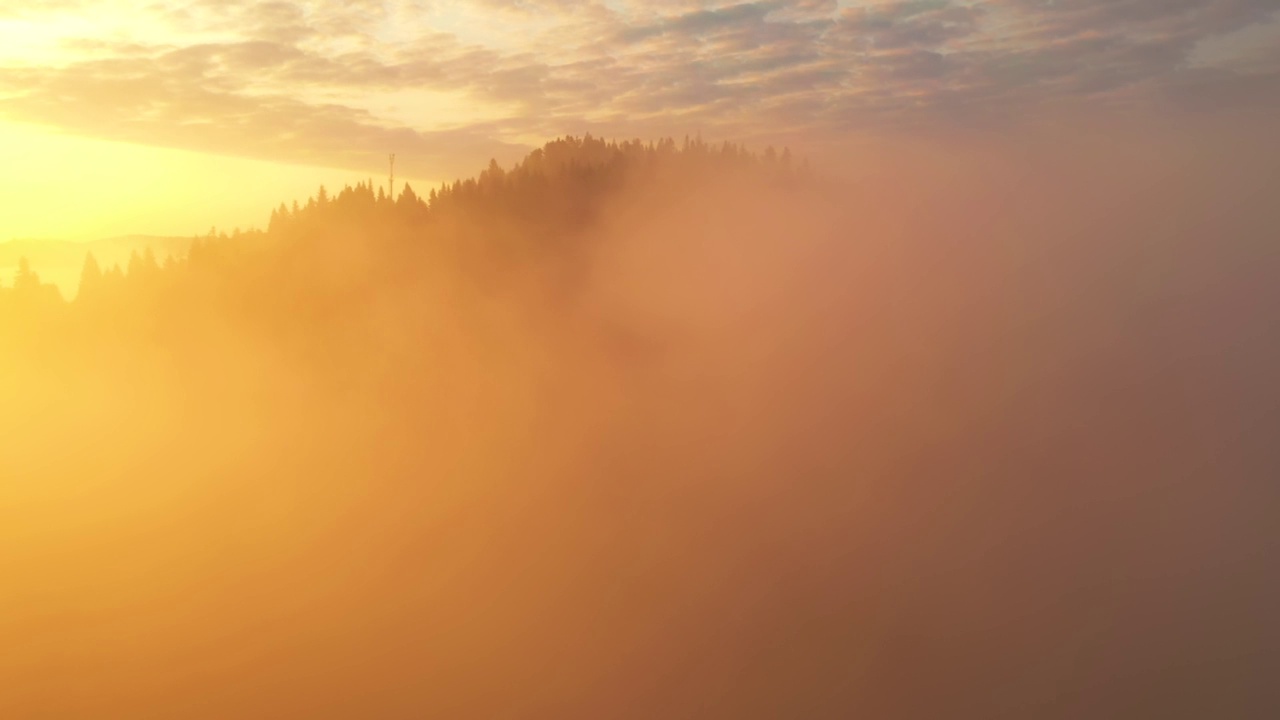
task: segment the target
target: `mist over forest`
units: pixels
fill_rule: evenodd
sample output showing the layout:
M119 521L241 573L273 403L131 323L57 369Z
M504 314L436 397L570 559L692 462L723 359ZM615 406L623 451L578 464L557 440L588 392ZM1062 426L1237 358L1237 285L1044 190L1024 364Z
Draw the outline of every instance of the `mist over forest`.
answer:
M505 168L494 161L473 177L430 188L369 182L282 201L260 230L208 233L171 254L133 246L129 258L91 256L77 269L77 293L61 292L29 257L0 286L0 718L897 718L1272 717L1280 708L1279 538L1280 418L1280 166L1273 151L1230 138L1197 152L1150 133L1130 143L1090 138L1002 145L977 159L886 147L897 162L816 171L801 153L692 139L644 141L563 136Z
M87 257L93 254L95 263L109 270L119 265L121 272L128 272L130 263L135 265L145 260L149 251L158 264L172 256L181 257L185 255L194 238L133 235L99 239L89 242L42 239L25 239L0 242L0 285L12 283L25 259L28 269L34 268L42 284L54 285L65 299L73 299L78 289Z

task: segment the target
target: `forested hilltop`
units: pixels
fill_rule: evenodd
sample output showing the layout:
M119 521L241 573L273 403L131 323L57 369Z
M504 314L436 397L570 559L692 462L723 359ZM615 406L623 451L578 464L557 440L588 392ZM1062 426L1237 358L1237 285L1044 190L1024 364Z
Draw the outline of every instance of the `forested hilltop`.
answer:
M272 212L266 230L216 232L194 239L188 253L158 260L151 251L135 252L126 264L103 267L91 253L84 262L78 295L69 302L23 258L11 285L0 284L0 328L13 352L27 339L58 337L58 342L121 340L140 333L153 342L191 341L215 315L223 326L256 333L332 332L368 297L401 292L447 264L479 282L498 282L503 273L522 273L536 267L559 274L553 292L570 293L575 270L603 239L596 222L623 197L638 204L669 205L686 195L697 199L700 189L733 183L783 195L815 185L806 163L794 164L789 151L754 153L734 144L710 145L700 139L611 142L589 136L553 140L507 171L493 162L476 177L443 184L422 194L406 183L389 195L385 183L365 182L333 193L323 187L304 203L282 204Z

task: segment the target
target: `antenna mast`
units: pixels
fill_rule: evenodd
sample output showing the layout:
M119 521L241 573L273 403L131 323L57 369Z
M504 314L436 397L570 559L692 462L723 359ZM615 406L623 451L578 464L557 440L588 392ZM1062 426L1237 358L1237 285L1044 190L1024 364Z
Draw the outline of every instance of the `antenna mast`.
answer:
M393 201L395 197L394 192L394 174L395 154L391 154L389 157L390 170L389 181L389 196Z

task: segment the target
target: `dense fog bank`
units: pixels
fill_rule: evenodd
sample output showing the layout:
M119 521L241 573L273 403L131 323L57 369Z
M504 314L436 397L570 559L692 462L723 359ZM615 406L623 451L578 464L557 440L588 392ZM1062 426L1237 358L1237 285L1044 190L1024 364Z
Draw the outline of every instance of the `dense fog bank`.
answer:
M1278 209L1264 190L1277 169L1260 153L1172 154L1177 137L1126 145L1080 140L1066 153L1043 141L980 158L865 155L866 166L837 179L802 172L796 163L698 143L683 149L559 140L508 172L493 166L472 186L388 200L366 185L278 214L268 231L198 243L187 260L165 267L145 261L67 304L15 282L0 299L7 334L0 397L0 714L16 717L824 717L1264 716L1276 706L1279 580L1274 572L1280 406Z

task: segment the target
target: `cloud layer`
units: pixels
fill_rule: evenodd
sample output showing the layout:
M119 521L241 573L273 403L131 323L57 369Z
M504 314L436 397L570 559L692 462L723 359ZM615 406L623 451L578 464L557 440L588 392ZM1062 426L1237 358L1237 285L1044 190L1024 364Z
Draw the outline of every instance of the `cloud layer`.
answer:
M409 159L409 171L435 177L472 171L477 157L513 158L531 143L571 131L632 136L697 132L745 140L930 128L989 127L1056 112L1056 108L1156 106L1175 113L1274 104L1280 101L1280 0L891 0L887 1L779 0L725 4L688 0L515 0L355 0L341 4L296 0L64 0L33 4L0 0L0 40L13 40L0 65L0 118L49 124L76 133L205 151L360 169L376 168L390 149Z

